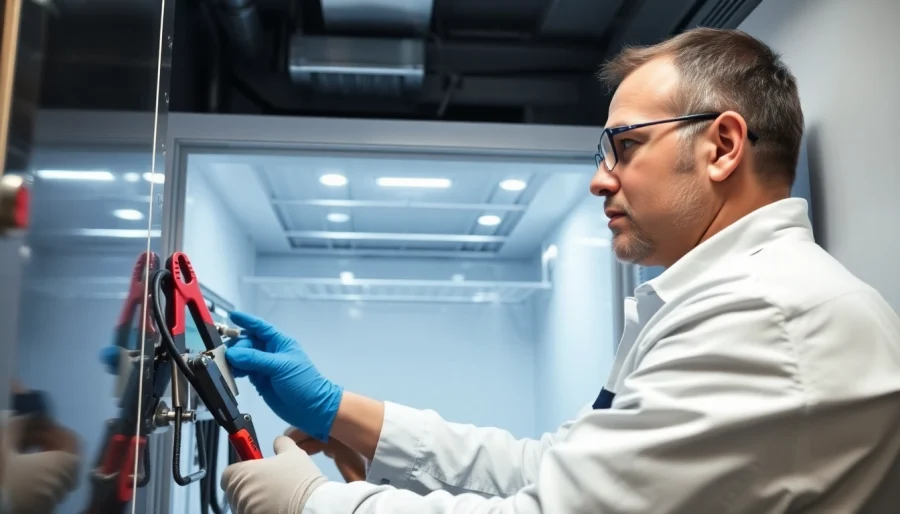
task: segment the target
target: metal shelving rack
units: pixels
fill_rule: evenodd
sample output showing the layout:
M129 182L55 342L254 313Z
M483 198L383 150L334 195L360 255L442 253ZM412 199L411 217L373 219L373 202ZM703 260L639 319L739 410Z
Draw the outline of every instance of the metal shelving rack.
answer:
M468 303L492 303L513 304L524 303L533 296L552 289L552 284L546 280L532 282L512 281L463 281L441 280L373 279L359 279L347 280L327 278L256 277L244 277L244 283L254 287L269 299L282 300L354 301L393 302Z

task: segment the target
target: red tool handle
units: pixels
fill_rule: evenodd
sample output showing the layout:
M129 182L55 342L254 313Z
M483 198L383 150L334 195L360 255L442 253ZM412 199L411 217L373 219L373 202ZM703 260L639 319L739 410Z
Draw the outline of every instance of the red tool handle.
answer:
M133 486L135 462L141 454L146 441L146 437L133 437L129 438L124 435L118 434L113 436L104 452L104 456L98 471L104 475L114 475L117 471L118 499L122 502L129 502L133 497L134 490Z
M229 435L229 439L241 461L262 459L263 456L256 442L247 429L242 429L237 432Z

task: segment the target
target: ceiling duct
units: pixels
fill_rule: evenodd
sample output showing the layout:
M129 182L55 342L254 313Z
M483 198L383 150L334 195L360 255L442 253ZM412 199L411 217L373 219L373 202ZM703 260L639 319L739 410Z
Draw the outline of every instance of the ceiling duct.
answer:
M321 0L323 18L326 29L330 32L351 32L361 30L369 34L375 33L402 37L413 36L424 36L430 29L433 4L433 0Z
M424 77L425 48L423 40L409 39L349 38L328 36L311 36L301 35L292 37L290 50L288 69L293 80L315 91L329 94L398 96L421 87Z
M430 29L433 0L322 0L322 13L327 32L345 34L341 36L314 36L298 34L292 37L288 57L288 70L292 80L314 91L328 94L355 95L398 96L421 88L425 73L425 51L424 36ZM352 37L353 32L364 32L369 36L376 35L381 37Z
M256 58L261 54L262 32L260 20L255 0L224 0L219 3L221 20L232 44L247 58Z

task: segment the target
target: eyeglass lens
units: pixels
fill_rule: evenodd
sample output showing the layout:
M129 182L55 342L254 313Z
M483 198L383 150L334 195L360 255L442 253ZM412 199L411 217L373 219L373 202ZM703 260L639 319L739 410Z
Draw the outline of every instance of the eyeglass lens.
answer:
M597 167L600 167L601 163L605 163L606 170L611 171L616 163L615 153L614 153L611 140L609 136L608 132L604 132L601 137L598 147L598 152L595 157Z

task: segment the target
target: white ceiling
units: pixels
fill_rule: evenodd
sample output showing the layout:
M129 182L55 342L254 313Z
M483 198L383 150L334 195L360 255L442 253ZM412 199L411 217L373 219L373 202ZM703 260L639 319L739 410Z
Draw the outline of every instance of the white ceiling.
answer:
M445 156L261 155L241 154L190 154L188 161L188 173L201 173L235 215L260 252L326 255L366 255L474 258L530 259L538 255L543 240L556 228L575 203L587 196L591 170L583 165L551 163L526 163ZM450 187L437 189L380 187L375 181L380 177L449 179ZM321 184L321 175L338 173L347 179L346 185L337 187ZM523 191L507 191L498 186L506 179L518 179L528 183ZM484 215L497 215L502 221L496 226L482 226L477 220ZM339 224L328 220L328 215L337 213L348 215L350 220Z

